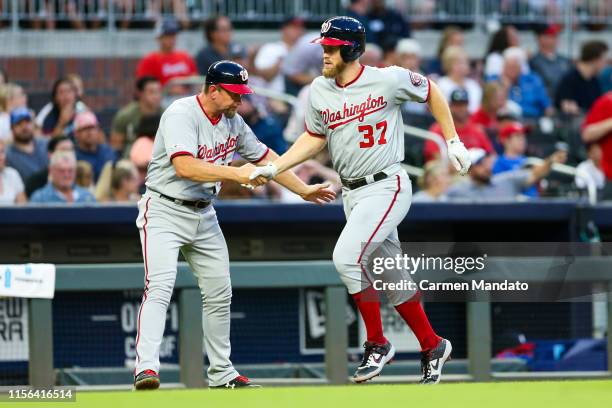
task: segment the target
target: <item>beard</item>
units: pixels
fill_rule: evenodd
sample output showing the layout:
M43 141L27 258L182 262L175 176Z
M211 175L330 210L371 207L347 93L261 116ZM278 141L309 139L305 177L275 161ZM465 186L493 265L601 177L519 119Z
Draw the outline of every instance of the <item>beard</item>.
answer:
M33 140L35 134L31 133L24 133L18 134L20 133L14 133L13 136L15 142L23 144L26 144Z
M224 114L225 116L230 119L234 117L236 114L238 109L230 108L226 110L225 109Z
M343 61L342 61L330 68L323 68L322 73L325 78L334 78L338 76L345 68L347 64Z

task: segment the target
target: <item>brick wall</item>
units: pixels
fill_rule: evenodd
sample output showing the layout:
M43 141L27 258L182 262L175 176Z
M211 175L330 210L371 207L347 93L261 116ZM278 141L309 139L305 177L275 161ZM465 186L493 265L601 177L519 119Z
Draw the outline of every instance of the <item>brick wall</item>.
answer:
M50 91L55 80L64 75L72 73L77 73L83 78L85 90L84 102L98 114L103 126L108 129L110 118L115 111L132 99L136 66L138 59L114 58L21 58L9 58L0 60L0 66L6 71L10 81L20 84L28 94L30 107L37 111L50 100Z

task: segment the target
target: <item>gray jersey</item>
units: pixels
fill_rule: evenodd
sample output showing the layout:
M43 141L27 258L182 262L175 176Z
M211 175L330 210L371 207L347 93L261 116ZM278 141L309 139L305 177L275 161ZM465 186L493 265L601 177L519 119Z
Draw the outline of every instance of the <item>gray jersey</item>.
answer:
M258 140L250 128L237 113L231 120L224 115L214 120L208 117L195 95L174 101L162 115L153 148L153 158L149 165L146 180L146 187L177 199L188 200L209 200L214 198L220 189L220 182L200 183L178 177L171 161L175 157L182 155L189 155L215 165L229 165L236 151L246 160L256 162L262 159L268 152L268 148Z
M327 139L333 166L342 178L350 179L374 174L402 161L404 157L404 134L402 117L400 109L401 104L407 101L426 102L429 96L429 81L424 76L396 66L381 68L363 66L357 78L344 86L338 85L335 80L320 76L313 81L305 119L307 131L312 136L323 137Z

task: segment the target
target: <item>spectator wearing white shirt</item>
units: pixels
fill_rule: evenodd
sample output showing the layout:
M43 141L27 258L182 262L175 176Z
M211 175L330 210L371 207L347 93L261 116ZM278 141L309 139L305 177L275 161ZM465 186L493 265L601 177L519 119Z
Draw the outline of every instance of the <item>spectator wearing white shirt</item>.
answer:
M6 166L6 153L4 141L0 141L0 205L9 205L19 203L24 203L27 201L24 190L24 184L19 174L15 169Z
M0 106L4 107L0 116L0 140L11 141L12 139L12 134L11 130L10 117L9 113L18 108L27 108L27 96L20 85L13 83L8 83L0 86Z
M480 105L482 97L482 87L474 80L469 78L470 72L470 68L468 56L463 48L455 46L451 46L446 49L442 55L442 66L446 75L438 80L438 85L448 101L450 96L455 89L464 89L468 92L469 100L468 111L472 113L476 112Z
M605 175L602 170L601 167L602 152L601 147L598 143L590 143L587 147L587 151L588 159L582 162L577 166L576 171L575 183L578 188L586 188L588 182L585 177L589 177L595 182L597 189L603 189L606 182Z
M311 83L317 77L321 75L323 56L323 51L322 47L313 47L312 41L319 37L319 33L310 32L305 34L298 40L293 48L288 53L281 66L281 71L285 78L286 92L292 95L297 95L302 87Z
M520 47L520 40L516 28L512 26L503 26L492 36L487 53L485 61L485 66L484 71L485 79L489 79L501 75L503 69L504 61L503 52L510 47ZM528 67L525 61L523 72L528 72Z
M285 92L285 83L284 78L281 72L281 64L291 48L295 45L298 40L304 33L304 21L296 17L290 17L283 22L281 26L281 40L263 45L256 54L254 64L257 71L258 75L265 79L267 88L279 92Z

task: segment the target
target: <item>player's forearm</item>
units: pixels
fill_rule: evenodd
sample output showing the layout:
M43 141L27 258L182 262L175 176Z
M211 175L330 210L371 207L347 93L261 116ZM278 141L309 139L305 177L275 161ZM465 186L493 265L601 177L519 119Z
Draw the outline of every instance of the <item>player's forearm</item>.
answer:
M317 154L326 144L326 139L312 136L307 133L303 133L296 141L289 150L277 159L273 161L278 170L278 174L279 174L301 163Z
M612 118L610 118L600 122L589 125L585 127L581 134L583 142L588 143L596 142L604 136L612 131Z
M294 193L300 195L306 190L307 185L300 179L290 169L289 171L285 171L274 178L276 182L285 187ZM264 160L260 164L264 165L269 162L273 162L280 158L279 157L278 154L270 150L268 154Z
M173 160L177 176L200 183L226 181L233 181L242 182L244 181L239 179L238 167L222 166L207 163L189 156L180 156Z
M441 127L443 135L447 141L456 136L457 134L449 107L447 102L436 83L430 80L430 92L428 104L432 114Z

